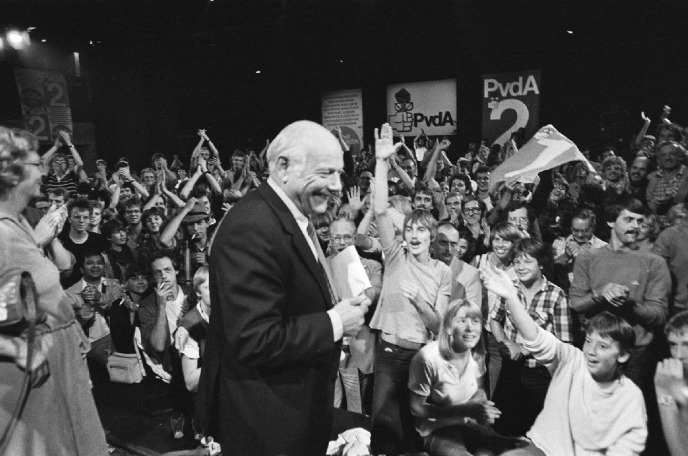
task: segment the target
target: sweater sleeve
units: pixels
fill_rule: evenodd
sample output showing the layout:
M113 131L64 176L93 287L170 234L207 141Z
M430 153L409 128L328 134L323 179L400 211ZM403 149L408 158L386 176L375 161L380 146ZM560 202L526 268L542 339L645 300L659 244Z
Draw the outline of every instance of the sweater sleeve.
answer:
M668 298L671 287L671 276L665 260L658 256L653 255L648 272L648 279L642 303L638 303L633 307L633 311L639 323L650 330L661 327L666 321L668 310Z
M524 347L529 350L535 359L546 367L552 375L561 366L573 360L580 354L580 350L569 344L567 344L559 340L551 333L538 326L536 339L529 341L524 340Z

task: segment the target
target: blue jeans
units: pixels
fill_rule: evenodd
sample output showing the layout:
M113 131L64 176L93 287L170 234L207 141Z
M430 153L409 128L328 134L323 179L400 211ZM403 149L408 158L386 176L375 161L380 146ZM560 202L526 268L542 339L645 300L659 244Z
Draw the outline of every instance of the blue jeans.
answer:
M411 361L417 350L405 349L389 343L381 339L376 348L376 355L374 369L375 380L373 394L371 445L373 454L396 454L422 451L422 441L414 426L413 417L410 410L408 385L409 369Z

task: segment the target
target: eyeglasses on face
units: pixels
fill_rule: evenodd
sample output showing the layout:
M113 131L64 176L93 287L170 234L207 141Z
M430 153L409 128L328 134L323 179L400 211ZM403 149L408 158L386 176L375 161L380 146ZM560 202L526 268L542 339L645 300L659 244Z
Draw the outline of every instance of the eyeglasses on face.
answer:
M352 235L346 234L348 235L337 235L331 236L331 239L336 242L340 242L343 241L348 242L352 240L353 239L353 235Z
M465 208L462 211L468 214L477 214L481 212L480 208L478 207L467 208L469 207Z

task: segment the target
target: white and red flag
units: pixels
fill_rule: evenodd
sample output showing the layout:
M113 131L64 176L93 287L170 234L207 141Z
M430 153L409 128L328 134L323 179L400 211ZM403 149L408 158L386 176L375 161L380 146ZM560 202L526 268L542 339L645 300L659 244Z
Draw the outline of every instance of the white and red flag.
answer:
M586 163L590 171L594 173L594 169L573 142L560 133L551 124L539 129L537 133L520 149L508 158L491 172L491 187L496 188L501 182L517 178L519 182L532 183L540 172L555 168L563 164L573 161L582 161Z

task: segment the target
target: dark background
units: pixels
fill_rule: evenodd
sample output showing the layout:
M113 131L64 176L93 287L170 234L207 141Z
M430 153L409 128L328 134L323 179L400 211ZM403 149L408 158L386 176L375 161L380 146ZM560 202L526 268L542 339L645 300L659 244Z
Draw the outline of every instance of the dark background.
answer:
M67 68L73 51L79 51L85 84L78 101L71 95L74 121L95 122L98 155L111 161L123 155L142 166L155 151L187 157L197 140L195 129L205 128L225 157L236 147L246 146L249 140L257 150L289 122L303 118L319 121L322 91L362 87L365 140L369 143L373 129L385 120L385 87L391 83L458 78L458 132L450 151L453 156L465 150L468 142L480 140L482 74L542 68L540 124L551 123L583 148L627 140L641 128L640 110L656 121L665 103L673 108L671 120L688 125L688 8L685 1L523 1L259 0L251 1L213 0L128 1L124 0L0 0L0 28L32 26L32 46L22 54L6 47L0 53L0 124L22 119L12 71L13 67Z

